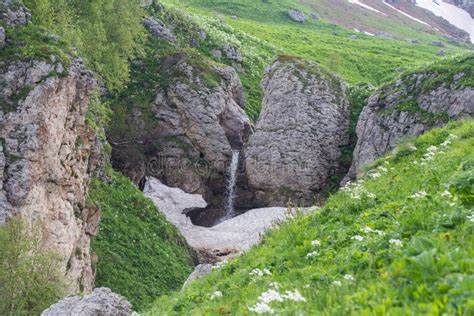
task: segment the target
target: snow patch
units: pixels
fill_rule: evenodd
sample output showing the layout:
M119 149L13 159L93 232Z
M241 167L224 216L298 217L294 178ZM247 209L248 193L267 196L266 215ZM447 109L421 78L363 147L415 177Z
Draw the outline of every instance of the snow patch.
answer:
M470 34L471 42L474 43L474 20L468 12L454 5L439 0L433 1L435 0L417 0L416 5L422 8L426 9L430 11L434 14L443 18L449 22L453 25L469 33Z
M408 14L402 11L391 5L385 1L383 1L383 3L394 10L407 17L417 22L425 25L430 27L432 26L427 23Z
M349 3L358 5L364 8L372 11L375 12L382 14L385 16L386 16L386 14L366 4L365 4L358 0L348 0Z

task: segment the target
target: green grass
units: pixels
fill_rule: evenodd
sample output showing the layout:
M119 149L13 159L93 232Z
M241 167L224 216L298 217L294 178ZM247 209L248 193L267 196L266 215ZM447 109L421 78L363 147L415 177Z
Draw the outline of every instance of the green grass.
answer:
M192 17L198 27L205 30L211 38L211 43L198 48L202 52L210 56L210 50L223 45L226 41L239 47L243 51L245 72L240 74L247 96L247 113L255 120L259 115L261 104L261 92L259 86L265 68L277 54L294 55L318 62L326 68L336 73L351 84L367 83L376 86L394 78L407 69L430 62L442 60L436 53L440 49L431 45L432 40L444 40L439 37L422 32L413 31L413 28L396 24L405 31L400 34L422 39L420 44L414 44L401 40L389 40L365 35L348 30L322 20L305 22L301 24L290 21L286 13L288 8L299 8L307 12L312 12L309 6L291 0L281 1L261 1L239 0L234 1L210 0L195 0L181 1L167 0L163 2L169 7L173 4L173 9ZM445 50L449 56L468 51L466 49L448 44ZM239 16L237 20L231 19L233 15ZM357 39L350 39L355 34Z
M161 297L149 311L148 315L200 315L251 314L248 309L259 301L258 296L272 288L271 282L277 282L281 285L277 291L282 294L297 289L305 299L305 302L296 302L286 299L282 302L274 301L268 304L280 315L439 315L472 315L474 311L474 130L474 119L462 122L452 122L442 129L435 129L415 140L408 140L398 146L394 152L376 162L365 178L332 196L324 207L311 214L284 224L264 236L262 243L237 259L226 264L203 279L196 281L187 288L170 296ZM255 268L270 270L272 274L259 277L249 274ZM211 299L211 295L220 290L222 297ZM318 239L320 246L311 244ZM314 258L307 256L315 250ZM360 235L362 240L353 239Z
M150 201L126 178L114 171L111 183L105 183L97 179L93 180L90 189L89 203L97 205L101 210L100 230L98 236L92 240L91 251L98 256L98 261L95 267L97 273L95 285L107 287L127 298L133 305L135 310L139 311L150 305L156 297L180 288L192 270L192 255L183 238Z

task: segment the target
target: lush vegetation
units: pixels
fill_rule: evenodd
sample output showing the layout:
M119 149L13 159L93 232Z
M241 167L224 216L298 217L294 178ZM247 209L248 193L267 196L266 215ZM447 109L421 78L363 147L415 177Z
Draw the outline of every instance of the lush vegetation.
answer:
M1 315L38 315L64 295L67 283L59 272L60 259L58 255L45 248L40 223L30 225L21 219L13 219L0 227L0 311Z
M365 178L342 189L328 200L326 205L308 216L297 218L268 233L260 244L246 254L216 270L203 279L196 281L183 291L171 296L159 299L148 314L155 315L188 314L192 315L251 314L251 311L272 312L289 315L304 314L356 314L360 315L379 314L431 314L470 315L474 313L474 236L474 120L453 122L443 129L435 129L415 140L406 140L394 151L371 166Z
M42 26L57 35L69 45L76 48L78 55L84 58L89 66L97 72L110 90L117 90L122 88L128 79L129 71L129 59L140 53L145 32L142 23L144 13L138 1L106 0L91 1L71 0L23 0L24 4L32 11L34 25Z
M150 200L146 199L140 191L125 177L113 171L111 183L107 183L95 178L91 184L89 202L101 208L101 218L99 235L92 240L91 251L98 256L98 261L94 267L96 271L96 286L105 286L129 299L135 310L141 310L147 306L158 296L180 288L192 270L193 263L191 253L184 240L174 227L167 221Z

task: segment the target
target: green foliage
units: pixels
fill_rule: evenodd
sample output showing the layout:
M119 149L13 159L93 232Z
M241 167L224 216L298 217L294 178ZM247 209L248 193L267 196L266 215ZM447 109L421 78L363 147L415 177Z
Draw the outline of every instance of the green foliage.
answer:
M191 254L183 238L150 201L125 177L113 171L111 183L105 183L95 178L91 183L89 202L98 206L101 210L101 218L99 235L92 240L91 249L99 257L95 269L97 273L96 280L96 286L105 286L129 299L135 310L141 310L146 307L158 296L180 288L192 270L192 259Z
M38 315L61 297L64 293L66 283L60 271L60 256L44 248L41 226L37 223L31 226L21 219L13 219L0 227L0 315Z
M196 281L184 290L167 297L161 297L149 311L149 315L218 315L225 314L242 315L251 314L248 309L259 301L258 296L272 288L282 294L297 289L306 301L294 302L288 299L268 303L281 315L307 315L472 315L474 311L474 260L474 211L472 207L472 180L474 148L474 120L454 122L441 129L435 129L415 140L406 141L389 155L375 162L365 178L330 197L325 206L307 216L299 217L268 233L260 244L242 256L213 271L209 276ZM255 268L271 270L272 275L253 276L249 273ZM222 297L210 299L215 290L222 292ZM279 282L279 288L275 288L272 282Z
M32 11L34 25L40 25L57 34L67 43L77 49L79 55L85 58L87 64L99 74L110 90L120 90L128 79L129 71L129 59L141 53L141 46L144 35L142 20L144 13L138 1L108 0L89 1L75 0L23 0L24 4Z

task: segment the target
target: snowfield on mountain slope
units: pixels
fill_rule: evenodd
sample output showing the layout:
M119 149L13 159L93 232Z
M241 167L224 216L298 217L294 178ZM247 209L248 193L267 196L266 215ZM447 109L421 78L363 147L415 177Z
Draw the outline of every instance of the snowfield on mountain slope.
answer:
M382 14L385 16L386 16L386 14L366 4L365 4L358 0L348 0L349 3L358 5L366 9Z
M470 16L468 12L454 5L446 3L440 0L435 1L431 0L417 0L416 3L419 7L426 9L438 16L440 16L455 26L469 33L471 38L471 42L474 42L474 19Z

